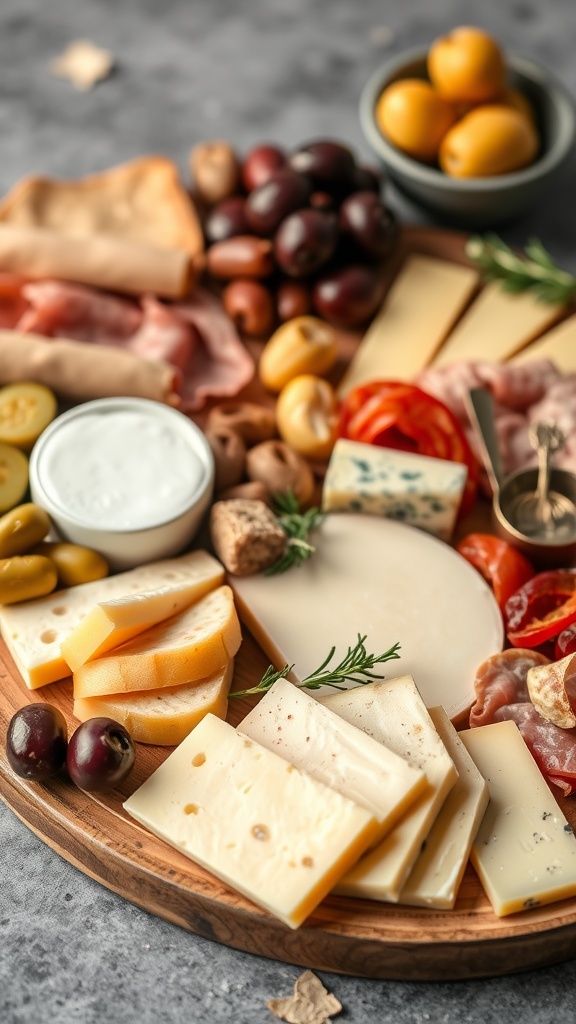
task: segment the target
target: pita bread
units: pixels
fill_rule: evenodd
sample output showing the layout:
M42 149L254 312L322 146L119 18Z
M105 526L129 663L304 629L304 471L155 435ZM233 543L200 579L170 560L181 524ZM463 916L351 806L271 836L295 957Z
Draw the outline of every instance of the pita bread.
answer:
M194 262L201 256L204 247L201 226L193 203L181 182L177 166L167 158L160 156L145 156L105 171L76 180L59 180L41 176L27 177L16 184L0 203L0 223L29 228L37 228L78 239L107 235L127 242L138 243L155 248L184 250Z

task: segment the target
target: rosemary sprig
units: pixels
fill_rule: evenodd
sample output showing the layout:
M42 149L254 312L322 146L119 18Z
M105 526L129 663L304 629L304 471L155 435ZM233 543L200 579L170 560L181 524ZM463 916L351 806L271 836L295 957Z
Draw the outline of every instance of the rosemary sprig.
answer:
M349 647L346 654L339 664L331 668L328 667L333 658L336 648L332 648L322 664L312 673L296 685L309 690L316 690L326 685L339 690L346 690L346 681L355 683L357 685L366 683L371 680L385 678L373 671L374 667L387 661L399 658L400 644L396 643L383 654L377 655L368 653L365 646L366 637L359 634L355 647ZM267 692L278 679L286 677L294 668L294 664L285 664L281 670L276 670L271 664L267 669L257 685L249 689L230 693L229 697L234 698L257 695Z
M275 493L273 510L279 524L289 538L283 554L265 571L264 575L276 575L284 572L293 567L297 567L310 558L316 549L308 540L311 532L323 522L324 516L317 507L311 508L302 513L297 499L293 491L287 489L286 493Z
M549 253L538 239L531 239L527 244L522 255L517 254L494 233L470 238L466 246L466 254L479 268L487 280L499 280L506 291L514 293L529 291L541 302L547 304L565 304L576 298L576 277L568 272L557 267Z

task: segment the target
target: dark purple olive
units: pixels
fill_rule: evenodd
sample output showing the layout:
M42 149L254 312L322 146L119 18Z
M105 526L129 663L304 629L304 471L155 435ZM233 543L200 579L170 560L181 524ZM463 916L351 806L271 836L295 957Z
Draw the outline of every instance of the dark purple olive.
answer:
M313 208L326 211L335 209L337 204L336 204L334 199L328 192L320 191L312 192L310 199L310 204Z
M371 267L360 265L351 265L325 275L317 281L313 291L313 304L318 315L336 326L351 328L361 326L374 315L382 300L384 292L382 273Z
M250 233L245 214L245 199L239 195L224 200L212 209L205 220L204 231L207 243L212 244L239 235L245 235Z
M278 319L283 323L296 317L310 314L312 310L311 296L309 287L301 281L291 280L284 280L279 284L276 299L276 304Z
M29 780L42 781L56 774L63 766L66 759L67 741L67 727L64 717L58 709L47 703L33 703L22 708L14 714L8 726L6 746L8 761L16 774Z
M343 231L348 233L364 252L377 259L383 259L391 252L397 238L397 223L392 213L373 191L356 192L345 199L340 209L340 225Z
M77 728L70 739L66 759L66 767L72 781L80 788L87 791L102 791L116 787L129 773L133 766L135 758L134 745L128 732L122 725L110 718L99 717L90 719Z
M351 189L353 176L356 166L353 152L346 146L336 141L312 141L301 147L290 156L289 161L290 165L293 169L310 177L317 189L327 191L333 195L344 194Z
M352 180L353 191L372 191L379 195L383 184L382 176L374 169L370 167L359 166L354 169Z
M245 212L250 228L257 233L263 235L272 235L287 215L307 205L312 191L311 181L288 167L274 173L266 183L250 193L246 201Z
M291 276L299 278L308 276L324 266L334 251L337 242L339 230L337 215L320 210L308 208L296 212L287 217L280 225L274 239L274 253L280 269Z
M266 183L275 172L286 165L286 156L283 150L272 144L262 144L249 151L244 160L242 170L242 179L246 190L250 192Z

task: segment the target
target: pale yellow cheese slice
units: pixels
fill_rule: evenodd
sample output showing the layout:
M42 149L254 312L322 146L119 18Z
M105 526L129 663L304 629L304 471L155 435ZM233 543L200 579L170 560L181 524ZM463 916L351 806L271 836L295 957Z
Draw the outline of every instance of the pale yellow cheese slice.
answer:
M382 838L428 785L423 771L408 764L404 759L345 720L291 682L280 678L238 726L238 731L261 744L308 773L321 782L369 810L380 823L378 838Z
M225 585L213 591L185 611L156 625L122 646L113 654L109 654L85 664L74 675L74 698L140 691L176 686L199 681L221 668L236 654L241 642L241 633L231 589Z
M224 576L223 566L206 551L199 550L181 556L152 563L107 578L58 591L45 597L14 605L0 606L0 631L8 649L27 686L34 689L70 675L70 669L61 652L61 644L98 602L137 595L163 587L174 587L195 583L206 593L222 583Z
M462 360L472 360L505 361L522 349L558 320L564 308L559 305L550 305L540 302L530 293L512 294L505 292L499 282L492 282L486 286L459 322L432 362L435 367Z
M212 575L186 583L138 594L126 596L97 603L81 622L61 644L61 651L70 669L74 672L85 663L114 649L156 624L185 609L213 589Z
M496 914L502 916L576 895L576 837L556 801L514 722L506 721L461 732L461 738L488 784L490 801L472 849L471 860Z
M73 715L82 722L94 717L110 717L124 725L134 740L141 743L174 746L181 742L209 712L224 720L227 712L228 694L233 672L233 659L222 668L217 670L212 676L195 683L163 688L156 691L119 694L97 697L77 698L74 702Z
M404 884L438 813L458 777L457 771L432 722L412 677L404 676L388 681L378 681L321 699L326 706L404 758L411 764L427 773L428 787L385 838L359 861L338 884L337 892L346 895L383 901L397 902Z
M429 708L430 717L458 772L458 779L448 794L399 897L399 902L404 904L434 907L440 909L450 909L454 906L460 885L469 857L472 844L477 833L488 804L489 796L487 784L478 770L443 708Z
M125 810L144 826L235 889L294 928L301 924L372 840L377 824L371 813L327 787L272 752L235 731L232 726L209 714L125 803Z
M372 322L350 364L339 387L341 398L354 387L367 381L381 379L409 379L429 363L469 301L479 281L479 274L473 269L428 256L414 255L407 259L392 285L381 310Z
M550 359L562 373L567 374L576 373L576 313L547 332L537 340L512 357L509 362L521 365L532 360L541 358Z

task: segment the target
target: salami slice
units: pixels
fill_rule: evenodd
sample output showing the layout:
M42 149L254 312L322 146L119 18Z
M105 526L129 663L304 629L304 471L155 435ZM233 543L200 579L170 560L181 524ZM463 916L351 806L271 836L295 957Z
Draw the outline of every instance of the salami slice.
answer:
M544 720L534 706L530 703L517 703L499 708L495 713L494 721L511 720L515 722L525 742L542 772L549 782L561 790L563 796L570 796L576 787L576 728L564 729Z

